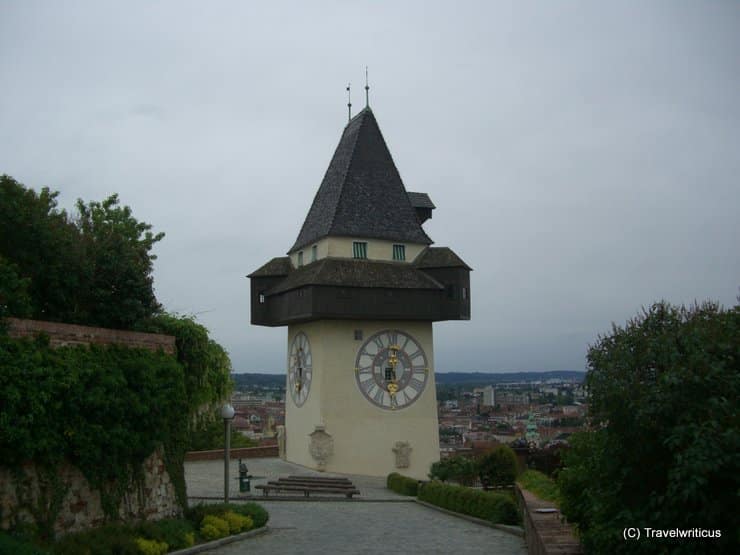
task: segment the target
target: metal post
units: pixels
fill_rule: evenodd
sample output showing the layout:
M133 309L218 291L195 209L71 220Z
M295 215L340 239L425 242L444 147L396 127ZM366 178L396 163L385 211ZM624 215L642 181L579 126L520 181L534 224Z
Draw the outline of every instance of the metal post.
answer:
M230 425L231 419L224 419L225 429L225 438L224 461L224 503L229 503L229 469L230 447Z

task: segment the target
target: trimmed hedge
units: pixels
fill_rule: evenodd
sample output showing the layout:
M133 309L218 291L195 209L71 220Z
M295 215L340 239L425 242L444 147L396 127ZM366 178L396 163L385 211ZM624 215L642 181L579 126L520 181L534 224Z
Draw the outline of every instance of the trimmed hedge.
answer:
M394 472L388 475L387 480L387 488L402 495L415 496L418 494L418 481L412 478L410 478Z
M507 495L503 494L482 491L460 486L447 485L436 481L423 484L418 493L418 499L452 511L487 520L495 524L518 524L521 520L513 499Z

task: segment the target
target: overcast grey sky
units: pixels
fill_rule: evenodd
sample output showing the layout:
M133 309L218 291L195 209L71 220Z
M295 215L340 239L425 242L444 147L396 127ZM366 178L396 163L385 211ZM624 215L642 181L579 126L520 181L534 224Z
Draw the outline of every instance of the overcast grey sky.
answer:
M60 189L62 207L71 208L76 198L98 201L116 191L137 217L167 235L156 247L156 295L168 310L195 315L230 352L235 371L284 372L286 329L250 326L247 274L292 246L346 122L345 85L352 81L354 107L362 108L365 64L370 68L371 104L408 190L428 192L438 208L425 228L438 246L451 246L472 268L472 321L435 324L436 371L584 370L587 344L656 299L685 303L708 298L735 305L740 277L740 2L451 2L41 2L0 0L0 170L32 187Z

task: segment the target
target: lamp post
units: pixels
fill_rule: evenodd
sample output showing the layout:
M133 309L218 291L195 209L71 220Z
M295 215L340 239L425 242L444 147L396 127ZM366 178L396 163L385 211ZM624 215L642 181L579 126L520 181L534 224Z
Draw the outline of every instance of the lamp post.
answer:
M224 462L224 502L229 503L229 470L230 448L230 428L231 420L234 418L235 412L234 408L228 403L221 408L221 415L224 421L225 437Z

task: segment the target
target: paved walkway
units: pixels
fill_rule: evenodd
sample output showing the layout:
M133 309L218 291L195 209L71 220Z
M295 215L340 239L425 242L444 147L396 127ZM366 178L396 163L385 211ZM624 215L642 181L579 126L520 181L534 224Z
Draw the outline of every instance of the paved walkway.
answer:
M340 554L458 554L527 555L523 539L499 530L476 524L424 507L413 502L391 502L407 499L385 489L383 478L350 476L364 497L379 501L374 503L348 502L259 501L270 512L269 533L206 552L213 555ZM223 494L223 464L216 461L186 462L186 475L189 496L218 496ZM276 459L254 459L246 461L251 474L266 477L255 482L291 474L314 474L307 469Z
M297 474L321 476L326 477L341 476L349 478L361 492L359 499L386 500L407 500L408 497L399 495L387 489L385 485L385 478L356 475L344 475L329 473L321 473L312 469L284 461L278 458L260 458L258 459L245 459L249 472L254 477L251 481L252 495L258 496L262 501L262 493L253 486L268 483L266 481ZM185 463L185 474L188 496L193 497L222 497L224 485L223 480L223 461L194 461ZM232 460L230 466L230 496L236 499L240 497L238 485L238 461Z

